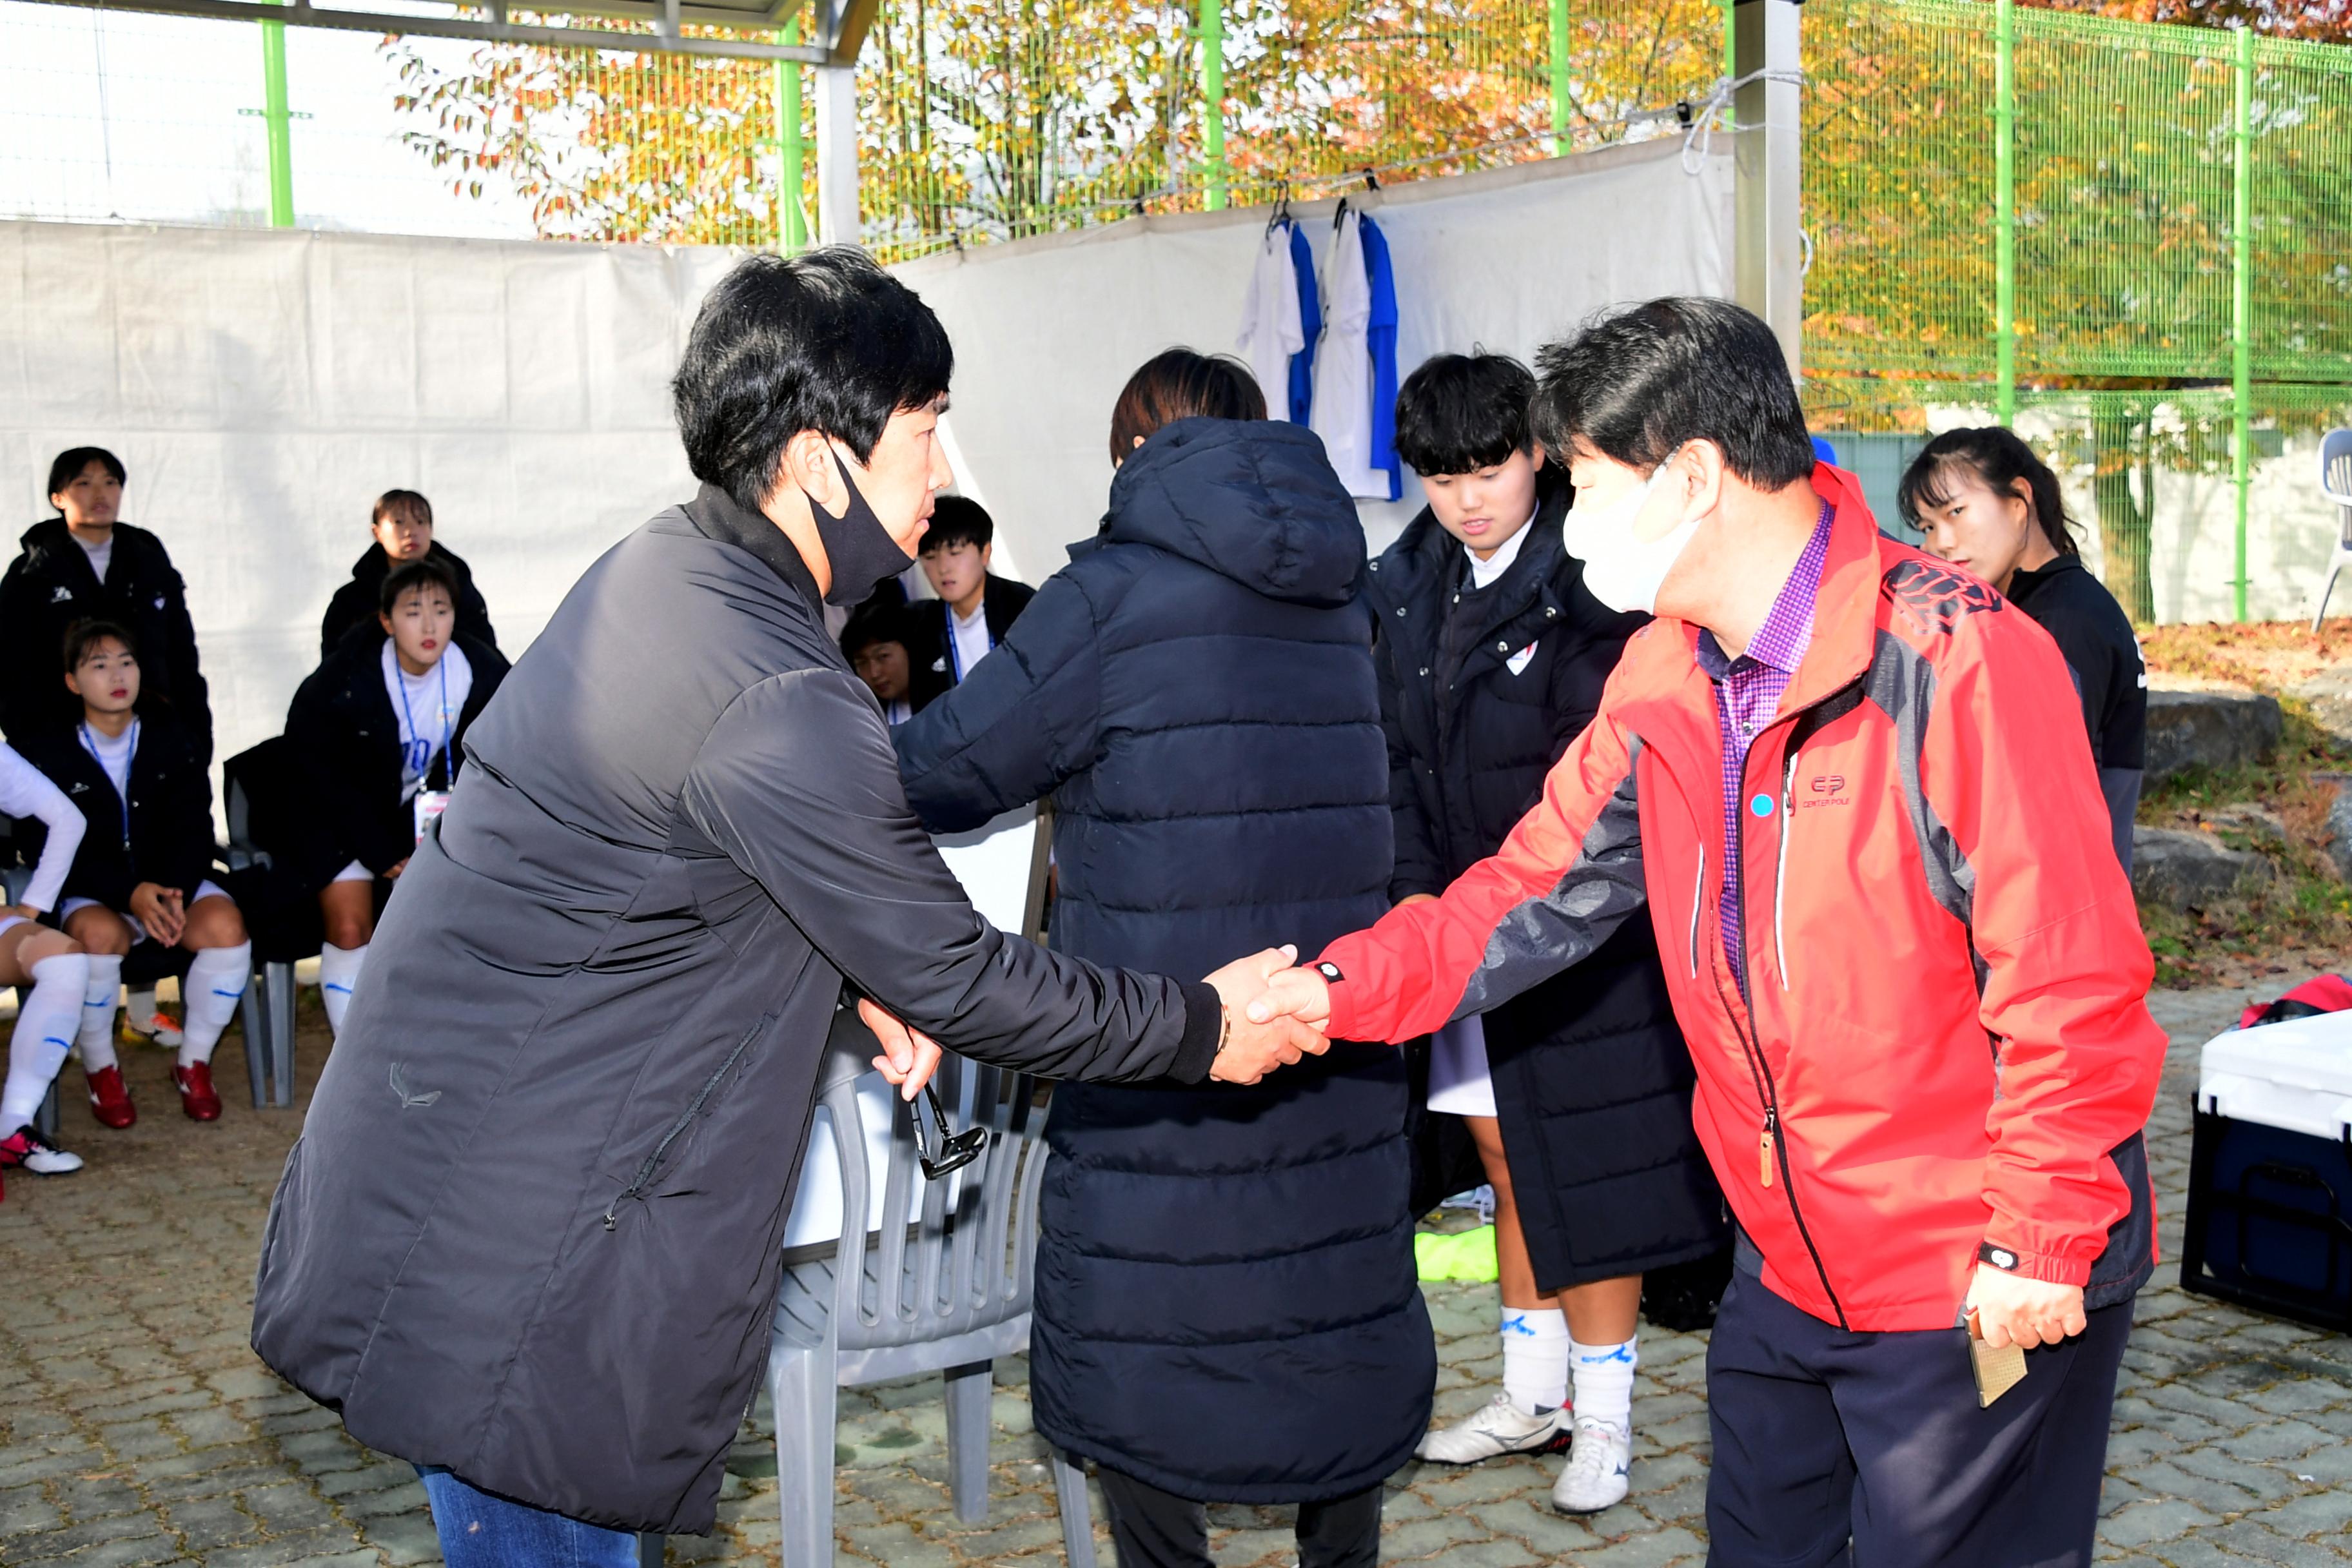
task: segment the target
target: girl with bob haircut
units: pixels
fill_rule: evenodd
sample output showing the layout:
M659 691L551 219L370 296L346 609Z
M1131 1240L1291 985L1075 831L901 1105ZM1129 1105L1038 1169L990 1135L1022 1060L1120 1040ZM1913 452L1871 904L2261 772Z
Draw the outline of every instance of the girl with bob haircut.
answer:
M146 701L140 644L133 631L110 621L78 623L64 642L62 686L79 703L76 718L27 740L26 755L80 805L92 826L74 856L56 915L60 925L88 952L88 987L77 1037L95 1120L110 1129L128 1129L136 1120L115 1048L116 997L127 956L146 943L192 955L180 984L185 1006L172 1077L185 1115L199 1122L217 1121L222 1106L209 1072L214 1049L237 1008L251 976L251 947L240 909L215 878L210 774L169 706Z
M429 499L414 489L395 489L383 492L371 508L371 545L353 564L350 577L333 595L321 625L320 658L331 658L341 640L358 629L374 629L383 582L392 571L409 562L430 559L452 575L457 633L496 649L497 637L467 563L435 537L435 517Z
M402 563L384 575L373 636L351 633L297 691L285 729L304 781L303 872L321 915L320 986L331 1028L340 1036L351 995L364 965L380 909L464 763L467 731L504 678L509 665L497 650L457 629L458 581L447 566L428 555Z
M2127 873L2132 864L2132 830L2144 766L2147 701L2146 669L2132 626L2117 601L2084 565L2056 476L2013 431L1998 426L1949 430L1932 440L1912 462L1900 485L1902 515L1927 534L1925 549L1981 577L2052 635L2075 678L2093 755L2110 815L2116 854Z

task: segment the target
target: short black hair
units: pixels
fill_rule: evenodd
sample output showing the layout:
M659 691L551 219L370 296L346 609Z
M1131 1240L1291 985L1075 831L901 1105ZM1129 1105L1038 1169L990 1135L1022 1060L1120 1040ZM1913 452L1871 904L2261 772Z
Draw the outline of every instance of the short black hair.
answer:
M1536 390L1535 375L1523 364L1510 356L1481 353L1469 355L1444 353L1425 362L1407 378L1395 403L1395 447L1399 456L1420 475L1465 475L1505 462L1514 454L1528 452L1534 445L1528 413Z
M1731 473L1759 489L1776 491L1812 474L1815 461L1803 414L1783 353L1768 325L1752 312L1726 300L1694 297L1666 297L1595 315L1570 338L1544 347L1536 357L1539 384L1531 417L1535 436L1564 463L1577 437L1608 458L1635 468L1654 468L1688 441L1706 438L1718 447Z
M71 623L63 640L64 670L69 674L76 670L95 645L110 638L118 641L136 659L138 656L137 641L132 633L119 623L100 618L86 618Z
M436 584L443 588L454 608L457 599L456 575L442 561L428 556L401 563L388 572L380 590L379 607L381 613L389 616L403 595L413 589Z
M935 499L933 512L920 543L920 553L927 554L955 544L968 543L978 549L992 544L994 530L992 517L980 503L966 497L942 494Z
M775 486L786 443L802 430L814 430L845 443L863 464L895 413L927 406L947 393L953 356L944 327L915 293L858 249L836 245L788 258L767 252L748 256L720 280L701 305L671 387L674 407L691 471L698 479L719 487L745 510L756 511Z
M96 447L79 447L59 453L54 459L50 469L48 486L45 494L53 496L63 491L93 462L100 463L119 484L127 482L127 471L121 461L109 450Z
M909 641L905 624L906 613L903 606L895 603L869 601L852 614L841 635L840 644L844 656L853 661L862 650L877 643L896 642L906 647Z

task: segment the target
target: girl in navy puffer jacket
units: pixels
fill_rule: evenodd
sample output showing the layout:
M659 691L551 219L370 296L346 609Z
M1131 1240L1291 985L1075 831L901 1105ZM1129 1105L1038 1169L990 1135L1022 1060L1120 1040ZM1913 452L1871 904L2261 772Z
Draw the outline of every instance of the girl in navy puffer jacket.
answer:
M1352 504L1309 431L1266 419L1255 384L1239 364L1173 350L1140 371L1119 403L1110 512L971 678L896 731L909 800L933 830L960 830L1051 794L1059 883L1052 945L1075 955L1179 974L1204 974L1238 954L1288 942L1307 951L1384 912L1392 862L1388 775L1368 616L1359 604L1366 552ZM1207 1563L1203 1500L1303 1504L1298 1537L1307 1568L1375 1562L1381 1480L1408 1458L1429 1417L1434 1352L1412 1258L1405 1076L1397 1052L1339 1044L1251 1088L1057 1086L1052 1104L1030 1378L1037 1429L1062 1448L1097 1460L1123 1564Z

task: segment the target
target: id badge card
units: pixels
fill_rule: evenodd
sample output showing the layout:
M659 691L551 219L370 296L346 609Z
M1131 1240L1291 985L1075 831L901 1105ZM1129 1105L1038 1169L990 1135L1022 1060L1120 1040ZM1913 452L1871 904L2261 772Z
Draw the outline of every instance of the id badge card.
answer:
M451 797L451 793L419 790L414 797L415 842L420 846L432 826L445 812Z

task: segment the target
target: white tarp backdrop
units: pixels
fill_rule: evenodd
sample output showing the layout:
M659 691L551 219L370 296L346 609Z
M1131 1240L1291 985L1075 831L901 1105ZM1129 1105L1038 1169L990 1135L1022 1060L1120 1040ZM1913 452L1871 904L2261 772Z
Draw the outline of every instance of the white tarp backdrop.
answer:
M420 489L435 503L437 536L469 562L509 654L526 645L593 556L663 506L692 493L665 390L695 304L732 259L724 250L436 240L310 232L0 223L0 489L20 526L53 513L45 498L48 462L63 447L90 443L112 449L129 468L123 518L160 533L186 581L224 756L277 732L294 689L318 662L319 623L328 599L366 547L373 497L394 486Z
M523 648L597 552L693 487L676 440L666 385L701 296L735 258L726 249L426 239L336 233L0 222L0 494L24 525L48 514L44 484L53 454L75 444L105 445L131 469L124 519L161 533L187 581L225 756L278 731L293 689L316 663L318 618L363 548L373 498L394 486L421 489L435 504L438 537L469 562L509 654ZM1261 211L1142 220L913 263L898 268L946 320L959 354L952 420L968 488L983 496L1003 528L999 565L1036 582L1096 525L1111 472L1105 444L1112 399L1136 364L1174 342L1226 351L1234 335ZM1390 234L1400 283L1400 365L1475 342L1520 353L1602 303L1674 290L1720 290L1728 231L1728 173L1720 158L1692 177L1669 142L1359 195ZM1411 514L1407 503L1365 509L1377 544ZM1326 246L1332 202L1295 209Z
M1062 564L1064 546L1092 533L1103 511L1112 472L1107 442L1113 403L1129 374L1170 345L1231 353L1239 329L1251 268L1269 215L1263 209L1165 216L931 257L896 268L946 321L957 352L953 422L999 526L1033 581ZM1483 347L1523 356L1604 304L1671 293L1722 294L1728 290L1732 186L1728 154L1716 154L1685 174L1677 139L1353 194L1348 198L1377 220L1390 241L1400 314L1397 357L1401 376L1434 353ZM1374 549L1383 546L1421 506L1417 484L1408 478L1402 501L1361 506ZM1322 267L1328 256L1337 199L1292 205Z

